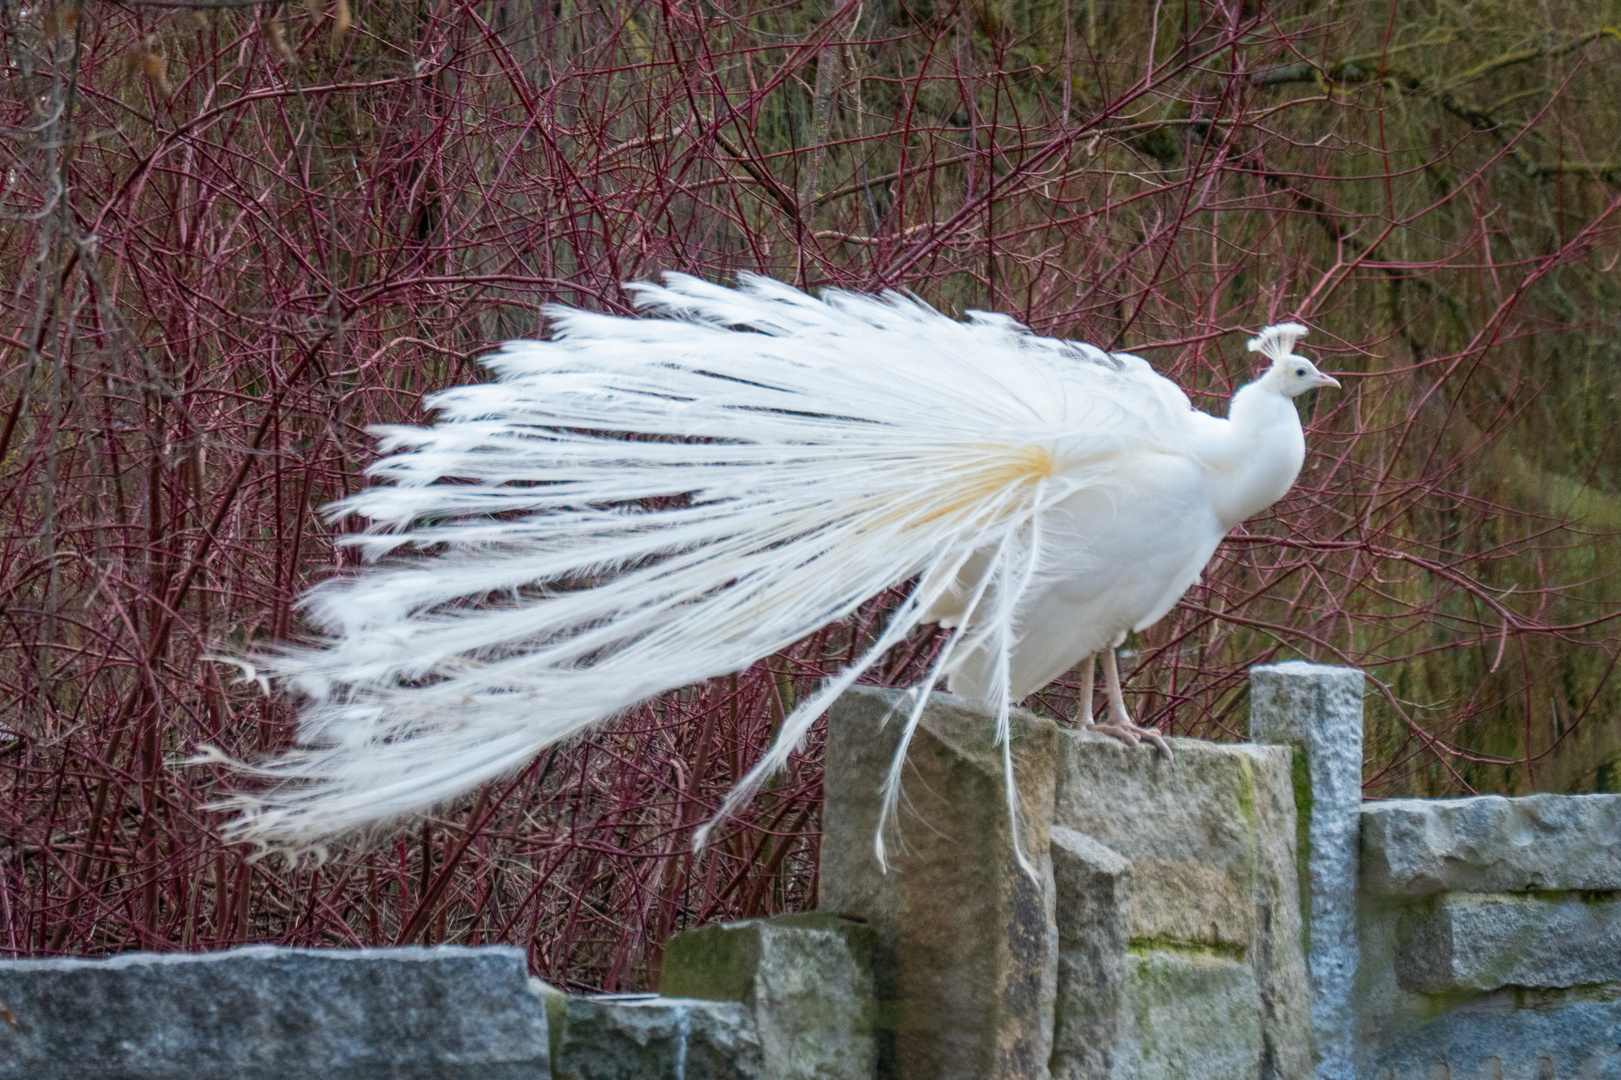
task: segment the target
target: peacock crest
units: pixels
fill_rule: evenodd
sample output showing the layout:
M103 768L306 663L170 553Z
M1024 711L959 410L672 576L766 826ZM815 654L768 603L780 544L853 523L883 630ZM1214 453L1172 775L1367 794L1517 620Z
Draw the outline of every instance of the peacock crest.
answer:
M1300 323L1289 322L1266 327L1246 344L1249 352L1260 352L1271 361L1275 363L1282 362L1290 356L1297 341L1309 333L1309 329Z

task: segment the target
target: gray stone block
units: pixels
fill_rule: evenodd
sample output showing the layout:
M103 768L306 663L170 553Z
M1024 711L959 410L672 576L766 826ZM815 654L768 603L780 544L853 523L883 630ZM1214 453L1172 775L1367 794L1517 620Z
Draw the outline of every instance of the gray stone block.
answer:
M1060 733L1061 756L1054 822L1087 835L1131 862L1132 871L1132 936L1247 948L1255 932L1254 884L1259 867L1253 816L1254 780L1251 759L1235 746L1188 739L1169 740L1175 757L1169 762L1150 749L1128 747L1109 736L1068 728Z
M1128 954L1119 1043L1113 1080L1251 1080L1262 1073L1263 1053L1259 991L1249 964L1211 954L1152 951Z
M1403 989L1418 993L1436 994L1459 990L1487 991L1506 986L1557 988L1621 981L1621 901L1555 900L1524 896L1449 894L1432 910L1422 915L1396 952L1396 974Z
M1060 761L1055 807L1055 824L1082 832L1131 862L1131 937L1143 948L1200 946L1248 961L1259 989L1262 1030L1266 1046L1263 1077L1301 1080L1312 1075L1310 998L1295 857L1297 827L1291 773L1292 751L1283 747L1222 744L1173 738L1174 761L1091 732L1067 730L1060 733Z
M513 948L413 947L371 950L313 950L258 946L205 954L130 954L109 958L0 961L0 1077L33 1080L214 1080L300 1080L307 1077L372 1080L542 1080L548 1076L548 1023L544 1002L529 988L523 952Z
M1059 947L1053 1053L1050 1067L1054 1080L1108 1080L1115 1072L1130 934L1131 875L1129 862L1116 853L1077 831L1056 824L1051 831Z
M1358 894L1358 844L1361 804L1364 675L1359 669L1290 662L1250 669L1250 735L1255 742L1290 746L1294 749L1293 784L1300 831L1296 854L1301 886L1300 906L1308 937L1308 963L1312 985L1312 1015L1317 1057L1316 1074L1323 1080L1351 1080L1354 1075L1355 983L1358 961L1356 898Z
M763 1074L760 1045L747 1010L738 1003L665 998L649 995L568 996L553 1069L556 1080L758 1080Z
M1585 1002L1547 1010L1507 1007L1458 1011L1435 1019L1396 1041L1366 1071L1367 1080L1599 1080L1621 1080L1621 1002Z
M1362 890L1370 897L1411 898L1446 892L1514 892L1532 890L1621 890L1621 794L1571 795L1539 794L1514 798L1491 795L1452 799L1402 799L1368 804L1362 811Z
M909 751L898 836L890 836L891 866L886 873L873 855L880 794L906 713L882 721L907 696L902 692L857 687L835 702L828 727L819 890L822 909L868 919L880 943L876 984L884 1019L878 1037L881 1075L935 1080L1047 1077L1051 1047L1057 956L1048 832L1052 817L1056 725L1022 710L1014 710L1012 726L1015 778L1021 795L1021 846L1038 868L1041 881L1032 880L1017 863L1004 790L1002 759L992 714L962 707L957 698L934 695Z
M866 924L828 913L805 913L703 927L677 934L665 944L660 992L666 996L741 1002L751 1012L761 1044L764 1080L874 1080L877 1067L874 1027L876 1004L872 972L876 933Z

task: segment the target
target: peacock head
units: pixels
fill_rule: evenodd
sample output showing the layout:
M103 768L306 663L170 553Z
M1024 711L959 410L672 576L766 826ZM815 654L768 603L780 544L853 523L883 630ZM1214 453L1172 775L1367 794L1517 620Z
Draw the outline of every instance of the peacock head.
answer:
M1309 332L1306 327L1297 323L1284 323L1267 327L1246 344L1249 351L1260 352L1273 363L1259 381L1285 398L1293 398L1315 388L1341 386L1336 379L1319 371L1311 361L1292 352L1295 343Z

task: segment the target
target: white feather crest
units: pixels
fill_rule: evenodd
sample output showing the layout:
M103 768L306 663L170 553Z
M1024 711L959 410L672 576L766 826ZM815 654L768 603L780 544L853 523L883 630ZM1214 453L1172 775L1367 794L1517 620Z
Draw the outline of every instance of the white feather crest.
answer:
M370 518L370 532L348 539L373 560L402 548L438 549L373 566L314 588L303 604L327 640L261 659L276 678L306 694L296 749L251 771L279 782L264 794L234 796L227 835L287 852L317 850L325 837L423 811L525 765L538 752L672 688L743 669L840 619L889 586L920 580L869 651L793 711L773 748L725 801L726 814L786 760L830 702L915 627L975 552L992 554L976 589L989 599L972 626L956 628L915 700L887 792L893 810L907 741L933 685L958 659L984 643L1001 653L1004 689L1018 596L1030 581L1042 511L1079 487L1106 482L1110 459L1137 447L1179 448L1191 413L1186 396L1135 357L1037 337L1005 317L957 322L906 296L824 292L819 300L766 278L745 276L735 290L672 274L663 285L633 285L639 305L659 318L625 319L553 307L551 340L510 343L486 361L498 380L434 394L435 425L378 429L385 457L367 471L384 481L328 508L330 516ZM1005 691L999 717L1007 750Z
M1257 336L1249 340L1246 347L1249 352L1260 352L1275 364L1288 359L1297 341L1309 333L1308 328L1301 324L1293 322L1270 325L1262 329Z

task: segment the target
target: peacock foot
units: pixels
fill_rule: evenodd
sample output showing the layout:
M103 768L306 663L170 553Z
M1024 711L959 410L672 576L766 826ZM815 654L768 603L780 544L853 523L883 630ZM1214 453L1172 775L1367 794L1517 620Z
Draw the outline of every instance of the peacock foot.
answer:
M1085 729L1112 736L1132 747L1136 747L1143 741L1147 741L1159 751L1167 761L1173 760L1173 753L1157 728L1141 726L1128 719L1115 719L1108 722L1087 725Z

